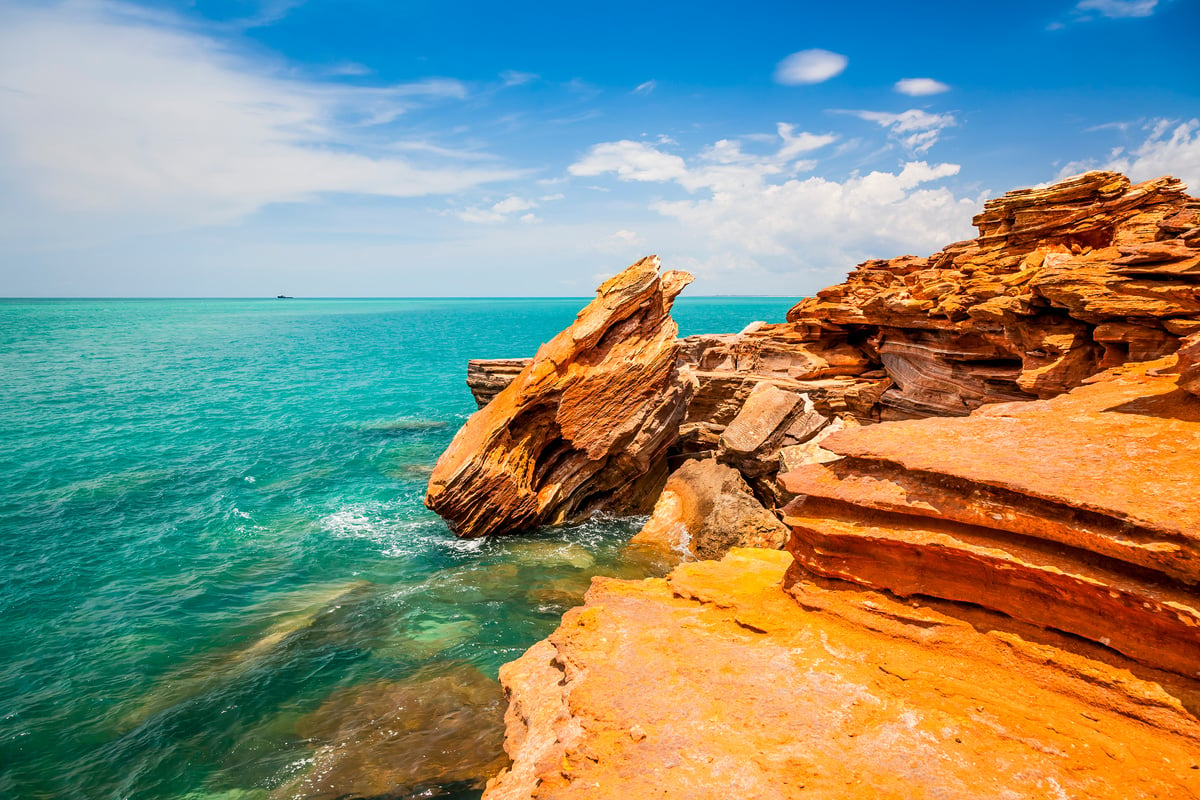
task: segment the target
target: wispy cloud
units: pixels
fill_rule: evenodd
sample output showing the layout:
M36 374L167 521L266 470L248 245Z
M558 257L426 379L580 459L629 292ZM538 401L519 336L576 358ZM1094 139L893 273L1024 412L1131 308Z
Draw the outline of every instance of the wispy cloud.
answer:
M1116 20L1151 17L1159 7L1159 0L1080 0L1071 10L1066 18L1054 21L1047 25L1047 30L1054 31L1065 29L1068 23L1078 23L1094 21L1097 17Z
M848 58L844 55L821 49L810 49L793 53L779 62L774 73L775 82L785 85L817 84L826 81L842 73L848 65Z
M937 142L942 131L957 124L957 120L952 113L931 113L916 108L897 113L863 110L838 111L879 125L887 130L890 136L911 152L918 154L925 153Z
M929 78L905 78L896 82L893 88L896 92L910 96L927 96L946 92L950 90L950 86L942 82Z
M516 71L514 70L507 70L499 73L505 87L517 86L529 83L537 80L540 76L534 73Z
M1095 12L1107 18L1114 19L1146 17L1151 16L1155 11L1159 0L1082 0L1075 6L1079 12Z
M648 95L654 91L657 86L657 82L652 79L640 84L632 90L632 94L644 95Z
M517 219L521 222L528 223L542 221L535 214L522 212L529 212L540 207L545 203L564 199L562 194L541 196L536 200L513 195L487 206L474 206L452 212L459 218L467 222L485 224L497 224Z
M39 8L9 8L0 19L0 84L9 89L0 96L0 203L21 214L76 215L106 226L118 217L147 231L237 221L272 203L307 201L327 192L402 197L455 193L488 182L517 177L517 170L481 165L463 166L462 159L419 142L408 144L397 121L415 107L463 99L468 93L463 83L445 77L382 87L353 87L340 83L298 79L277 67L231 51L230 47L164 15L147 15L136 8L107 2Z

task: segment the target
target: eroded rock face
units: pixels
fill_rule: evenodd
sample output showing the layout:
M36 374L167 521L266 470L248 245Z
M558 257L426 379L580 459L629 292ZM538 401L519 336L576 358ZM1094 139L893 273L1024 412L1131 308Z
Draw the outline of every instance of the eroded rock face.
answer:
M789 492L805 497L788 507L785 520L794 530L788 547L808 572L906 596L918 595L980 605L1025 622L1089 639L1154 668L1200 678L1200 460L1200 400L1180 389L1173 358L1114 369L1073 392L1045 401L989 406L966 418L896 422L836 433L821 444L846 459L801 467L781 477Z
M782 548L788 537L789 529L756 499L738 471L713 459L686 462L670 476L648 522L630 543L635 546L653 546L682 560L686 556L702 559L719 559L735 547Z
M521 530L585 516L596 510L629 513L649 510L666 476L665 455L678 433L692 385L677 365L677 327L668 314L675 296L692 280L686 272L667 272L659 276L659 258L651 256L638 262L600 286L597 298L581 311L573 325L548 342L508 386L468 420L437 463L429 483L425 504L441 515L458 535L468 537Z
M485 800L670 798L696 800L729 798L900 798L1192 797L1200 788L1200 724L1194 715L1197 684L1166 673L1128 672L1129 663L1067 637L1028 628L981 610L918 602L908 603L846 584L833 588L809 581L790 581L789 595L780 588L791 558L777 551L735 550L722 561L681 565L667 579L632 582L598 579L583 606L568 613L555 634L500 671L510 702L506 745L515 764L488 785Z
M790 310L788 320L858 343L885 368L895 385L882 395L878 415L888 419L965 414L988 403L1051 397L1079 385L1085 378L1113 365L1157 358L1173 352L1184 329L1177 324L1199 315L1200 250L1191 232L1200 216L1200 201L1186 196L1178 179L1166 177L1136 185L1117 173L1093 172L1041 189L1015 191L988 202L975 220L980 237L953 244L926 259L910 256L861 264L844 283L824 290Z

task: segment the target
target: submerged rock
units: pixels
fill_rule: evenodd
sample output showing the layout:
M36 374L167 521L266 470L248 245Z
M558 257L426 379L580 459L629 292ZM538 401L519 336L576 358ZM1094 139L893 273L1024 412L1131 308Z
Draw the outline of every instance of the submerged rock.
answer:
M649 510L666 475L665 453L676 437L692 387L677 365L677 327L669 314L673 300L692 278L682 271L659 274L659 258L651 256L638 262L600 286L597 298L581 311L573 325L552 339L502 392L469 419L439 459L429 483L425 504L441 515L459 536L470 537L524 530L540 525L582 518L598 510L627 513Z
M273 793L275 800L336 800L340 798L396 798L437 796L442 788L477 789L509 762L500 748L503 734L503 700L499 685L468 664L439 664L403 681L374 683L336 691L320 708L297 723L296 732L317 746L310 769L303 777Z

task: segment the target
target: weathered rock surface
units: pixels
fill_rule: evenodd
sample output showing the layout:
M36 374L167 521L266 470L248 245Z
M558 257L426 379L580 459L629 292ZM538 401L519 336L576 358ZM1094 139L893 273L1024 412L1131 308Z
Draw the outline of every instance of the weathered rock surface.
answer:
M644 798L883 798L1191 798L1200 792L1200 743L1196 683L1165 673L1129 672L1131 662L1077 640L1015 623L999 615L949 604L907 602L847 585L792 580L788 595L780 587L791 558L773 550L736 550L721 561L681 565L665 580L629 582L597 578L584 606L568 613L557 631L500 672L510 700L506 745L515 764L488 785L486 800Z
M782 324L755 323L739 333L693 336L679 341L677 367L692 388L671 452L673 462L716 457L740 470L762 502L773 506L787 500L776 484L780 451L804 443L835 417L866 422L937 416L963 416L984 405L1055 397L1113 366L1156 359L1175 352L1184 336L1200 333L1200 200L1186 196L1179 181L1166 177L1134 185L1116 172L1092 172L1045 188L1017 191L987 202L975 221L981 235L928 257L909 256L863 263L842 283L796 305ZM470 381L480 403L522 362L472 362ZM1200 378L1188 378L1180 385L1200 388Z
M989 406L966 418L917 420L884 424L831 435L822 445L847 460L801 467L782 477L789 492L806 497L788 507L786 520L794 530L788 546L801 566L817 575L886 590L903 597L918 595L976 604L1023 621L1093 640L1154 668L1200 678L1200 460L1200 400L1180 389L1173 358L1113 369L1081 388L1047 401Z
M426 495L426 505L441 515L458 535L469 537L519 530L581 517L600 509L621 513L649 511L666 476L665 454L677 436L692 386L677 366L676 326L668 313L675 297L692 279L681 271L658 274L659 260L654 256L641 260L599 287L597 298L581 311L575 323L542 347L531 363L487 405L470 417L436 465Z
M1157 358L1174 352L1180 331L1174 323L1200 315L1198 239L1187 236L1200 218L1200 201L1186 196L1179 181L1167 177L1135 185L1115 172L1092 172L1042 189L1020 190L987 202L975 221L980 237L953 244L926 259L910 256L861 264L844 283L824 290L790 310L788 320L859 345L882 365L895 385L882 395L877 415L889 419L938 415L964 415L983 404L1055 396L1109 366Z
M758 501L739 472L712 459L700 461L688 461L670 476L647 523L631 542L634 546L653 546L682 560L686 557L718 560L734 547L782 548L789 535L789 529Z

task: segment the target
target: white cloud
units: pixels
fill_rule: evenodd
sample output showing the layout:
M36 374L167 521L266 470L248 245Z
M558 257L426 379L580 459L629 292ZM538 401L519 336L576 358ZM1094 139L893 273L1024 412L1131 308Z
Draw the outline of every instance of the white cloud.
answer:
M946 92L950 90L950 86L942 82L929 78L906 78L895 82L894 91L910 96L927 96Z
M595 145L585 157L569 166L568 173L577 176L592 176L614 172L623 180L640 181L664 181L684 177L687 173L683 158L661 152L648 144L626 140Z
M539 75L532 73L523 72L512 70L507 70L499 73L505 87L516 86L526 84L538 79Z
M775 82L785 85L816 84L831 79L844 71L848 63L846 56L821 49L810 49L791 54L779 62L774 73Z
M466 97L463 84L443 77L373 89L300 79L247 57L167 16L113 3L70 3L51 7L9 8L0 12L0 137L0 206L22 217L7 220L12 229L57 223L64 237L72 214L85 226L108 230L121 224L141 232L237 221L269 204L308 201L324 193L409 197L458 192L486 182L518 177L514 170L478 165L468 167L420 142L407 147L420 161L398 155L405 139L394 123L413 107Z
M656 80L651 79L639 85L632 90L632 94L644 95L648 95L656 89L657 85Z
M1153 15L1159 0L1082 0L1076 5L1076 9L1083 12L1094 11L1105 17L1114 19L1145 17Z
M910 109L899 113L872 111L847 111L841 113L847 113L867 121L873 122L888 130L889 134L911 152L919 154L926 152L938 141L941 131L958 123L952 113L932 113L917 109Z
M563 199L563 194L541 196L537 201L512 195L489 206L483 207L478 206L468 207L451 213L466 222L484 224L494 224L509 221L516 215L538 208L544 203ZM530 212L519 216L519 220L526 223L542 221L539 217Z
M1184 121L1160 119L1149 125L1147 139L1131 150L1116 148L1106 161L1076 161L1066 164L1060 171L1060 176L1072 175L1091 169L1108 169L1123 172L1136 182L1170 174L1184 181L1193 193L1200 189L1200 119Z
M946 243L971 236L970 219L979 206L976 199L956 197L949 189L928 185L959 173L958 165L911 161L895 172L873 172L839 181L820 177L798 178L788 168L797 148L791 143L803 139L787 126L779 126L777 152L757 156L747 153L738 142L726 140L712 144L690 160L633 141L598 144L570 170L576 174L614 174L619 180L673 184L698 197L694 199L654 201L649 208L681 224L693 242L706 241L710 247L698 263L748 265L764 261L782 269L846 267L863 258L911 252L932 252Z
M629 257L635 257L634 252L643 247L645 243L643 238L635 232L627 229L620 229L596 243L595 247L599 251Z

